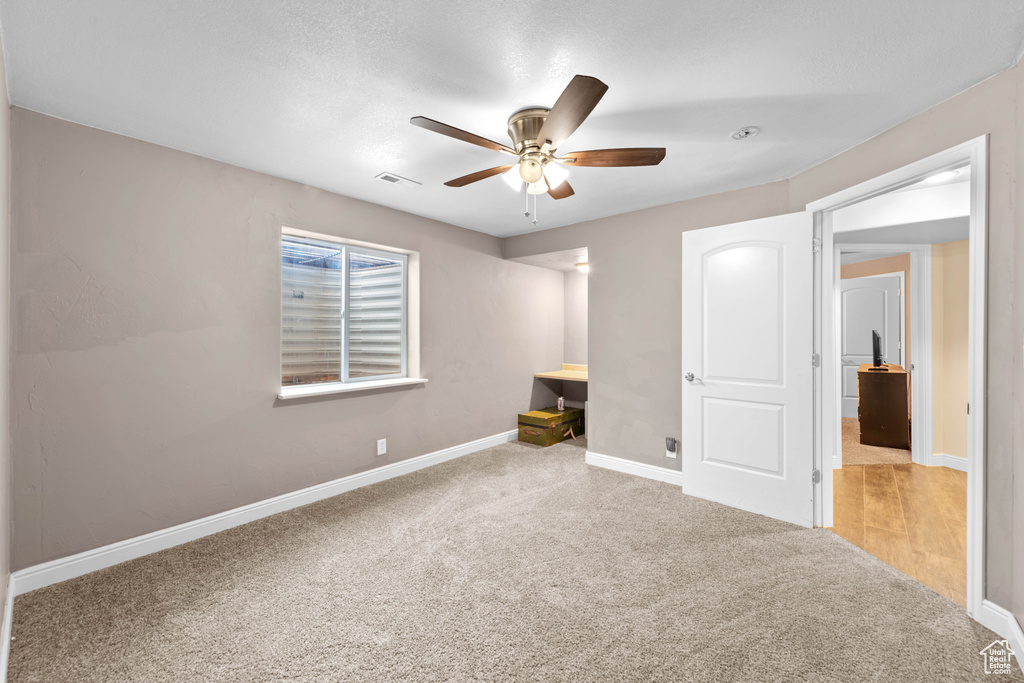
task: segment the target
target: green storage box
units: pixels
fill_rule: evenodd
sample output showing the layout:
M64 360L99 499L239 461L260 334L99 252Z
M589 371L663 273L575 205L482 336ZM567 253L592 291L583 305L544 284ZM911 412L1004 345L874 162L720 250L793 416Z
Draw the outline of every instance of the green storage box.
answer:
M555 406L518 415L518 441L546 447L585 433L585 425L584 410L576 408L570 408L560 411Z

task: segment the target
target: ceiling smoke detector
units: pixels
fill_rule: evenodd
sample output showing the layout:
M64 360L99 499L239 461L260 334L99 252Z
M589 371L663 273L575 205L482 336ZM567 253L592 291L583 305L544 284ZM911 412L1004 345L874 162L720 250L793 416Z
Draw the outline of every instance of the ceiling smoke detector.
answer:
M758 127L751 126L738 129L731 134L731 138L735 140L744 140L755 136L760 132Z

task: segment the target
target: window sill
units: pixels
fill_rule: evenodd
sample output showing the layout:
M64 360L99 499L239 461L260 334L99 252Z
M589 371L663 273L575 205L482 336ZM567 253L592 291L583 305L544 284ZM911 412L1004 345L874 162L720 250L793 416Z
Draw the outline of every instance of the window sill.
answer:
M283 387L278 395L278 399L289 399L340 393L356 392L384 388L388 388L411 385L424 384L429 381L424 378L396 378L394 379L375 380L347 383L330 383L311 385L305 385L293 387Z

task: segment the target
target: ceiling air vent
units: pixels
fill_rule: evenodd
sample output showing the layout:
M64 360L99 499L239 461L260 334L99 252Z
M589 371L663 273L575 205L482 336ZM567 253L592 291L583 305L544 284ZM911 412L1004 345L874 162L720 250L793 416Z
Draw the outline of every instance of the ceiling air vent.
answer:
M404 184L402 183L417 185L421 185L422 183L388 172L384 172L374 177L390 184Z

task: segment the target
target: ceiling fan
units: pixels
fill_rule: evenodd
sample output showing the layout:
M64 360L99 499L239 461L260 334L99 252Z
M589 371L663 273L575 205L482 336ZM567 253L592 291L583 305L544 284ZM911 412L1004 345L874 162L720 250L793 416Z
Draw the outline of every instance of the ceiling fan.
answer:
M469 174L446 182L445 186L460 187L500 174L512 188L518 191L526 184L528 195L538 195L546 192L556 200L572 196L575 192L567 181L566 166L616 167L657 165L665 158L666 148L632 148L593 150L574 152L558 157L555 152L592 112L609 87L594 77L576 75L551 108L528 108L516 112L508 119L508 133L513 143L511 147L422 116L412 117L411 124L466 142L507 154L518 159L514 164L499 166Z

